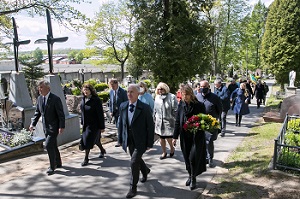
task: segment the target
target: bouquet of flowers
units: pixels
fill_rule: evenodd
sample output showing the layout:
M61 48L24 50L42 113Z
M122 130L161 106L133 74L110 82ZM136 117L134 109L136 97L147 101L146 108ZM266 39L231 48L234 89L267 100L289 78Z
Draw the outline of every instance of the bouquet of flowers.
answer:
M197 115L194 115L187 120L183 127L185 131L189 131L193 133L195 133L199 130L209 131L209 132L220 128L220 122L215 118L208 114L203 114L201 113Z

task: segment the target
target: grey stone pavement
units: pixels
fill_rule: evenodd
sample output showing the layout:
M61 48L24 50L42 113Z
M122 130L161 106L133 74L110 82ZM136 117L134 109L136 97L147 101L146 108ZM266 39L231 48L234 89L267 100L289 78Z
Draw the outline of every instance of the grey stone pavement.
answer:
M98 159L99 151L96 146L90 153L90 162L88 166L81 167L81 163L84 157L84 152L79 151L77 145L68 144L60 147L60 151L62 156L63 168L58 168L54 175L48 176L45 172L48 167L48 158L46 152L39 154L3 163L0 164L0 198L7 199L9 198L14 199L24 198L33 199L49 199L54 198L65 199L78 198L87 199L91 198L110 199L115 199L124 198L129 190L130 174L130 156L123 151L120 147L114 147L115 141L104 145L106 149L107 153L104 159ZM148 199L181 199L179 198L194 199L201 198L202 193L208 190L212 183L213 176L220 175L224 171L223 164L232 151L238 146L250 130L254 123L262 116L263 106L259 109L256 108L256 101L254 97L250 106L250 114L243 117L242 127L235 127L235 117L231 111L228 113L227 128L227 132L225 137L219 137L215 142L215 158L216 168L211 168L207 167L207 171L197 177L197 188L192 191L184 185L188 176L179 145L176 149L174 157L161 160L159 158L162 152L158 141L153 148L144 154L143 158L151 170L148 176L148 181L144 183L138 183L138 192L135 198ZM108 133L114 133L115 129L111 128Z

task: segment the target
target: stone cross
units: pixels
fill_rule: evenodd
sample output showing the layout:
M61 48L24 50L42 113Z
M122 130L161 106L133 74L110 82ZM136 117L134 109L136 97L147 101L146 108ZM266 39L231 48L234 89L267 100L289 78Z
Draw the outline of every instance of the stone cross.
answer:
M68 37L53 38L52 26L51 21L50 13L48 9L46 9L47 24L48 28L48 32L47 39L39 39L35 41L35 44L47 42L48 55L49 65L49 73L52 74L53 74L53 57L52 59L53 51L53 44L56 42L64 42L68 40Z

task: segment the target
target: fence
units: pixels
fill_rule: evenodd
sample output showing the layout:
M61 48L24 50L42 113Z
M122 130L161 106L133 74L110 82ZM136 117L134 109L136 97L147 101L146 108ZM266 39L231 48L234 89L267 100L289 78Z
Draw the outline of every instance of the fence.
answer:
M300 171L300 149L299 145L300 143L299 142L297 147L297 141L296 139L295 146L293 143L292 145L290 141L287 141L286 136L291 136L289 135L296 137L300 137L299 132L299 130L295 131L295 128L292 127L291 124L297 125L296 130L300 128L300 117L298 116L292 116L286 115L285 119L282 126L281 130L278 136L274 141L275 141L274 150L273 165L273 169L291 170Z

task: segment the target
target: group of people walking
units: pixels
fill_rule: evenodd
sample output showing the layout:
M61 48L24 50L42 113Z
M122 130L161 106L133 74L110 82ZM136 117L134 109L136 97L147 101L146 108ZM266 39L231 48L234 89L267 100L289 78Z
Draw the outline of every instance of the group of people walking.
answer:
M153 146L155 134L159 136L162 153L159 157L161 161L168 157L172 158L175 153L175 148L178 138L180 138L180 145L188 174L188 178L185 184L192 190L196 188L196 177L206 170L206 164L214 168L214 143L220 132L222 137L225 136L226 128L226 117L232 101L233 105L233 111L236 115L236 125L240 127L242 116L249 113L249 109L248 105L251 100L251 92L246 88L246 84L242 83L237 87L233 89L223 85L221 79L214 80L215 89L212 93L208 81L204 80L197 84L195 91L189 84L181 84L179 91L176 96L170 92L169 86L165 83L161 82L157 85L155 92L155 99L148 91L147 84L143 82L129 85L127 91L120 87L116 79L111 79L109 83L111 87L109 105L110 116L114 118L118 132L118 140L115 147L122 147L125 152L128 150L131 157L131 174L130 189L125 198L131 198L135 196L137 192L137 184L139 180L139 173L142 172L142 177L139 182L146 183L148 175L151 171L142 158L143 154ZM31 131L37 123L38 120L42 115L44 131L46 136L46 148L48 152L50 162L50 166L47 172L49 176L54 173L55 169L62 166L60 155L57 147L57 143L56 139L59 133L62 133L65 126L65 121L62 104L58 97L50 92L50 83L44 80L39 83L38 87L41 95L38 99L35 114L30 127ZM82 93L83 97L80 105L81 113L82 135L80 142L80 150L85 151L84 161L80 164L85 167L89 162L89 152L96 144L100 151L99 158L103 158L106 152L101 143L101 134L105 129L105 122L102 103L96 93L94 88L86 82L82 87ZM189 132L183 128L184 124L190 117L200 113L209 114L221 121L221 131L217 130L210 132L205 132L200 130L196 133ZM168 144L169 152L167 149Z

